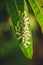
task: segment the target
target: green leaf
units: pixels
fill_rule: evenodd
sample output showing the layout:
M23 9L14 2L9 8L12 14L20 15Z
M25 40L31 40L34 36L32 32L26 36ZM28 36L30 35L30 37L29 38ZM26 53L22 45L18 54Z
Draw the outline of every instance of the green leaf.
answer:
M36 18L38 22L41 27L42 32L43 34L43 13L38 4L36 0L28 0L31 6Z
M21 49L26 57L31 59L33 54L33 40L32 40L32 33L31 33L30 23L29 23L29 16L28 15L29 15L28 10L25 0L23 1L22 0L19 1L18 0L13 0L13 1L7 0L7 3L8 3L8 10L11 17L14 26L15 33L17 37L17 39L19 41L19 45ZM27 25L27 30L24 29L26 28ZM25 17L27 18L25 19ZM26 20L26 19L28 19ZM26 23L27 22L27 23ZM26 33L25 32L26 32ZM28 33L28 34L27 34ZM24 36L23 36L24 35Z

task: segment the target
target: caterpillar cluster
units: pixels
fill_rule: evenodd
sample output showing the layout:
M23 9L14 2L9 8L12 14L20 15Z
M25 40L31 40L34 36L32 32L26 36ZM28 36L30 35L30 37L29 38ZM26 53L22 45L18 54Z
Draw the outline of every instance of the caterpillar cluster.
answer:
M29 19L26 13L26 11L23 11L25 12L21 14L20 19L21 20L17 21L17 26L16 24L15 29L16 35L18 40L22 40L22 41L24 44L25 48L28 48L28 44L29 46L31 44L31 40L30 42L32 35L31 37L30 26Z

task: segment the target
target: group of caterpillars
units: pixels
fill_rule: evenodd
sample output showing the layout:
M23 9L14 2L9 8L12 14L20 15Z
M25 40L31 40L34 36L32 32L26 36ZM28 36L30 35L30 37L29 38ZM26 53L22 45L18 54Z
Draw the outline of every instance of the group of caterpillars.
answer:
M26 11L24 11L24 15L23 16L23 12L20 19L20 21L18 21L17 25L15 27L15 31L19 41L21 38L23 42L25 47L27 48L29 43L30 44L32 44L28 41L31 39L31 34L29 30L31 29L28 28L30 24L29 22L29 18L27 16ZM20 34L20 32L21 32L21 33Z

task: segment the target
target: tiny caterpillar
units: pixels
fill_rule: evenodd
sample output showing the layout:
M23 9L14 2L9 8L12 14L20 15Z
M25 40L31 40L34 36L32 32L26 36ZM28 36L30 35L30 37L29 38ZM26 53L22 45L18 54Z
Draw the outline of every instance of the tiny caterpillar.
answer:
M20 19L21 20L17 21L17 25L15 27L16 35L18 40L22 39L22 41L24 44L25 48L28 48L28 44L29 46L31 44L30 39L31 39L30 26L29 19L26 13L26 12L25 10L23 14L22 12L22 16L21 14Z

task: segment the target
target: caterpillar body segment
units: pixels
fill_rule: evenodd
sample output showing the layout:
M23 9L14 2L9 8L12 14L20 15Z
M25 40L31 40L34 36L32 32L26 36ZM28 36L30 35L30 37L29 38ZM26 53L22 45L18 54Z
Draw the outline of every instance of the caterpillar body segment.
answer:
M42 33L43 31L43 14L39 6L38 5L36 0L28 0L31 6L36 18L41 27Z

